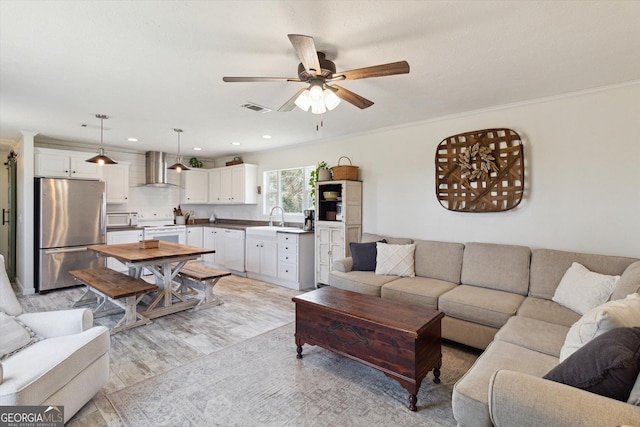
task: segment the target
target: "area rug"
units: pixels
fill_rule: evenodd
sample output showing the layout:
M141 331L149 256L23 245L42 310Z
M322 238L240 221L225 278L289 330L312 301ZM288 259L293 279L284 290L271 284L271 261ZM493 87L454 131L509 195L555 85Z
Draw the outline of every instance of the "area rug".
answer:
M418 395L418 412L408 411L408 393L397 382L374 369L316 346L304 345L303 350L304 359L297 359L294 338L295 324L291 323L201 358L193 362L113 393L107 396L125 425L134 427L153 426L310 426L455 426L451 405L452 384L470 368L476 358L475 354L456 347L443 346L443 362L440 385L433 383L431 372L424 380Z

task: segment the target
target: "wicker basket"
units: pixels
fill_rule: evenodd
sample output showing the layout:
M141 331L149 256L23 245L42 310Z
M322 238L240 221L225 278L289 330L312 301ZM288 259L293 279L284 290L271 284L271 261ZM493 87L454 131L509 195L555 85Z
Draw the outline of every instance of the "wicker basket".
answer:
M351 164L351 160L345 156L341 156L338 161L338 165L331 168L333 177L333 180L358 180L358 167ZM340 162L343 158L349 161L350 165L340 165Z

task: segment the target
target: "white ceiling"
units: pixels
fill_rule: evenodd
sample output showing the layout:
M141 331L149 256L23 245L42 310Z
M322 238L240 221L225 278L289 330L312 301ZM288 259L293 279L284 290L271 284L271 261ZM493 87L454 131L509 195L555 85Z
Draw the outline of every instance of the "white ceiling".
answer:
M233 1L26 1L0 0L0 138L16 140L19 131L37 131L41 138L98 143L100 139L98 113L112 116L105 123L105 145L139 151L154 150L177 152L176 126L185 130L181 137L183 154L190 155L193 147L202 146L201 156L211 158L281 147L522 101L632 81L640 79L640 1L359 1L355 0ZM289 32L313 36L319 49L342 71L407 59L411 67L410 74L341 82L344 87L376 102L365 111L344 103L321 117L302 111L259 113L239 107L248 101L276 110L301 87L302 83L222 83L222 76L258 76L297 77L298 59L288 39ZM137 137L139 142L128 142L127 137ZM269 141L262 138L265 133L274 136ZM315 130L321 119L324 127Z

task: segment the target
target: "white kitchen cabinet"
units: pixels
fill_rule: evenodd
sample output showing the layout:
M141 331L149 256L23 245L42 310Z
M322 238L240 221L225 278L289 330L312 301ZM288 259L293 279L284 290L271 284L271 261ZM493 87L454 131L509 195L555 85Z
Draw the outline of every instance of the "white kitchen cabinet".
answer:
M211 169L209 172L209 202L216 204L257 204L257 165L249 164L240 164L221 168Z
M108 231L106 237L107 244L135 243L143 239L143 229L136 229L134 230ZM108 268L122 272L128 272L128 268L122 263L114 258L108 257L106 264Z
M203 261L207 263L215 265L218 258L222 259L221 258L216 238L216 234L220 234L219 228L211 227L204 227L203 236L203 247L207 249L211 249L217 252L211 254L207 254L203 255Z
M103 165L103 178L106 183L106 191L107 203L127 203L129 195L129 162L121 162L117 164Z
M314 235L310 233L290 233L278 232L278 243L277 247L278 257L278 279L275 283L292 289L301 290L315 287L314 276Z
M221 181L220 183L221 175L221 168L217 168L215 169L210 169L208 178L209 180L209 203L216 204L220 204L222 199L221 198Z
M199 226L188 226L186 232L186 244L190 246L196 246L194 247L204 248L204 232L203 227Z
M362 234L362 182L356 181L343 180L341 181L329 181L316 184L316 211L315 234L315 282L322 284L328 284L328 277L332 267L333 261L350 256L349 242L359 242ZM339 197L326 200L323 193L328 191L339 192Z
M263 280L263 276L273 278L277 278L277 265L278 261L277 246L277 237L257 236L246 235L246 264L247 277Z
M209 200L209 192L208 188L209 182L209 174L208 170L196 169L189 169L191 170L181 172L181 203L186 204L206 204Z
M95 179L102 179L103 173L103 166L93 163L86 162L86 160L97 155L94 153L88 153L42 148L35 148L35 175L43 177L62 178Z

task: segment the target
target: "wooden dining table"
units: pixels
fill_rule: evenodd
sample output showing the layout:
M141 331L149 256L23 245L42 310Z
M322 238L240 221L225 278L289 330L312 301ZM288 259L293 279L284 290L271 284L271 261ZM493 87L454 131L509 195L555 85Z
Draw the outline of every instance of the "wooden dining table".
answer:
M190 299L173 290L173 281L180 270L187 262L195 259L205 254L216 253L211 249L207 249L164 241L160 241L157 248L142 248L139 243L111 244L89 246L87 249L94 252L99 256L112 257L123 263L128 267L129 275L139 279L144 268L148 270L155 276L155 283L160 289L155 297L141 314L146 318L151 319L191 308L199 303L199 299Z

